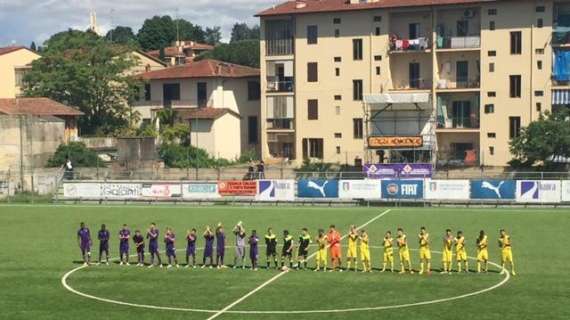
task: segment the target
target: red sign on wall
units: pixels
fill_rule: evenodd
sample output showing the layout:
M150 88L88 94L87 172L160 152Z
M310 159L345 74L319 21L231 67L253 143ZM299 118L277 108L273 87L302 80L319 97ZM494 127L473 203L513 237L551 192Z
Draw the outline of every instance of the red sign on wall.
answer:
M231 181L222 181L218 182L219 194L226 196L255 196L257 192L257 185L256 181L252 181L250 180L246 181L240 180L233 180Z

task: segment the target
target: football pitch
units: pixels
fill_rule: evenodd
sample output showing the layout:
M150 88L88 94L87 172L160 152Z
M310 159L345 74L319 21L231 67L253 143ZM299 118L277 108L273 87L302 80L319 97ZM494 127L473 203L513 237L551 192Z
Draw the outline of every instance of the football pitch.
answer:
M570 209L378 208L263 207L108 206L0 205L0 237L3 243L0 266L0 319L260 319L570 319L570 254L566 237L570 228ZM261 270L161 268L151 269L117 264L82 267L76 235L80 221L87 223L93 237L92 258L96 261L98 254L97 230L104 222L111 231L110 251L114 259L118 253L118 231L124 222L133 230L139 229L145 234L150 222L156 222L163 236L167 225L175 229L179 263L185 264L186 229L196 228L200 236L206 225L224 224L226 231L226 265L232 265L234 257L232 227L241 219L248 234L256 228L261 244L267 227L272 227L278 237L278 254L281 250L282 229L288 229L297 241L302 227L308 228L313 239L319 228L327 229L330 224L335 224L342 235L346 234L350 225L362 226L369 233L373 272L315 272L308 270L283 272L265 268L265 246L259 246ZM490 261L500 265L500 250L497 244L499 228L505 228L512 237L517 276L502 275L497 265L490 265L488 273L439 274L443 235L446 228L465 232L468 257L475 257L475 239L482 228L488 233ZM425 226L431 235L432 275L380 273L382 261L382 240L385 232L402 227L408 235L414 269L419 269L418 234L420 226ZM198 237L197 248L204 247L203 237ZM345 266L346 242L344 238L342 253ZM196 261L202 263L202 252L199 248ZM470 258L470 267L473 272L477 263ZM395 250L395 268L399 270L399 261ZM311 269L315 264L314 257L308 262ZM164 247L161 240L161 252L164 263ZM317 250L313 245L310 254Z

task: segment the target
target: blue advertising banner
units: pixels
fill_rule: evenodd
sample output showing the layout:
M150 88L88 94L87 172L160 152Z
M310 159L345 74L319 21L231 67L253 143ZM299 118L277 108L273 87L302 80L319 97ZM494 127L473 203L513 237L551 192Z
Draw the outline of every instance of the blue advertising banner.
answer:
M382 180L381 186L382 190L382 198L387 199L423 199L424 195L424 180Z
M302 179L297 182L298 189L297 187L298 197L301 198L338 198L338 180L314 179L310 180L306 179Z
M362 169L369 179L394 179L398 178L403 179L432 178L433 166L428 163L412 163L408 164L404 163L395 163L391 164L365 164Z
M471 180L471 199L515 199L516 182L513 180Z

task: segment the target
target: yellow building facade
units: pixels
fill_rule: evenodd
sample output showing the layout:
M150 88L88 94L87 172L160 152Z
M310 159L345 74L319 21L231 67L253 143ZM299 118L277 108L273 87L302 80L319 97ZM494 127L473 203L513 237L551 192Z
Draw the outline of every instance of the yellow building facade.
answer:
M21 95L21 90L22 82L25 72L31 68L31 63L41 56L35 52L24 47L5 47L0 49L0 98L15 98Z
M524 127L552 108L568 104L568 77L564 60L566 48L570 43L570 8L568 1L521 0L517 1L483 0L428 1L422 0L380 1L355 1L324 0L287 2L259 13L261 21L261 150L265 161L293 160L298 163L307 158L331 163L384 162L431 162L439 165L462 166L505 166L510 159L509 142Z

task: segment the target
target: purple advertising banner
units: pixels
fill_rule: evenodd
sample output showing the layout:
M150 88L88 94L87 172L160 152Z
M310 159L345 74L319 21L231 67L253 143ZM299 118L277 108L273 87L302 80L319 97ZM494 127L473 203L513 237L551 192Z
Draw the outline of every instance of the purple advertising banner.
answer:
M375 179L400 178L398 179L415 178L429 178L432 176L433 168L431 164L423 163L406 164L400 163L402 164L367 164L363 166L363 169L368 178Z

